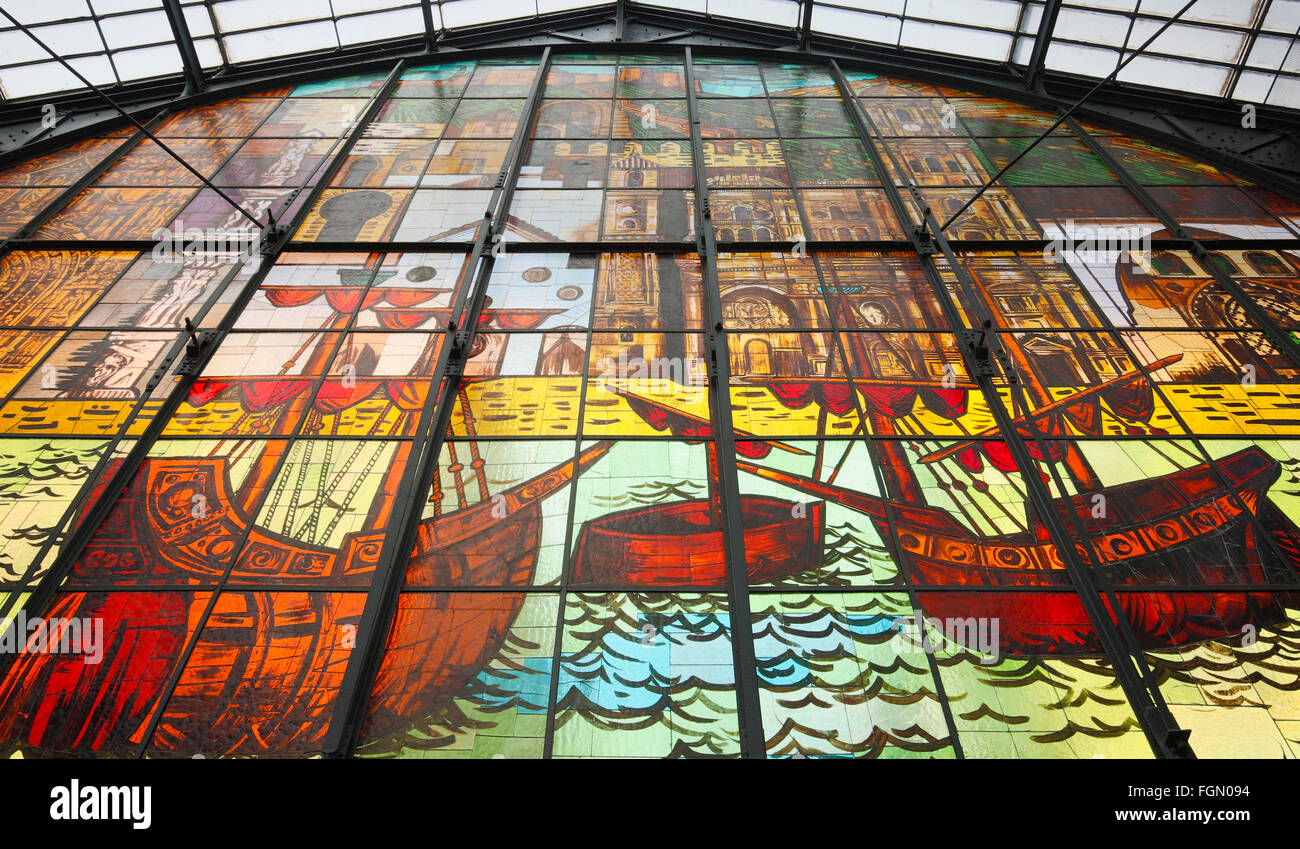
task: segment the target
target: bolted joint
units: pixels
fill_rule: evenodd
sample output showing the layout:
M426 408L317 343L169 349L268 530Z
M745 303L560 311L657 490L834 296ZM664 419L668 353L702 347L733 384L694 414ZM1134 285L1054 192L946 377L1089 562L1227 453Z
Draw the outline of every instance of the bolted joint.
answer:
M957 331L958 341L970 373L974 377L990 377L996 374L986 326L980 329L963 328Z

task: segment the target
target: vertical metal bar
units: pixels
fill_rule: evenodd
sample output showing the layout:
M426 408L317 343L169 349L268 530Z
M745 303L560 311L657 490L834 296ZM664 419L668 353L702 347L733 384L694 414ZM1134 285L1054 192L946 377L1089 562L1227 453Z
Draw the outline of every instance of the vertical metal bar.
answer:
M1021 474L1030 503L1051 538L1125 694L1155 753L1163 757L1184 756L1176 750L1178 728L1157 690L1155 694L1143 683L1134 666L1142 660L1124 645L1123 635L1117 632L1101 601L1088 566L1081 560L1072 537L1052 504L1050 493L1036 472L1037 466L1004 405L990 376L977 377L974 368L967 368L985 398L988 408ZM923 226L907 228L949 325L955 329L963 327L960 312L933 260L936 250L943 252L974 310L981 305L970 282L920 193L914 188L892 150L884 148L900 179L904 182L924 216ZM855 96L849 110L864 144L876 162L884 165L871 120ZM884 167L881 178L896 214L904 224L912 220L903 198ZM852 90L835 60L830 65L842 93ZM977 316L996 340L1001 330L992 316ZM1014 394L1018 389L1018 381L1012 372L1006 376ZM933 242L921 238L928 226Z
M730 396L730 368L726 331L724 327L717 264L717 246L712 222L696 92L692 50L687 46L685 54L685 72L692 155L695 173L695 217L697 248L703 267L702 286L707 360L710 376L710 398L713 420L712 433L719 459L716 470L721 497L729 615L737 689L738 724L742 757L756 759L766 757L753 635L738 474L733 461L736 455Z
M1026 89L1033 91L1042 91L1043 87L1042 78L1044 71L1045 58L1050 45L1061 6L1061 0L1047 0L1040 17L1040 23L1026 71L1024 83Z
M426 51L430 53L434 52L436 45L436 29L433 19L431 0L421 0L421 10L423 19L425 43Z
M811 49L811 22L813 10L815 5L814 0L802 0L801 19L798 36L799 50L806 52Z
M189 27L179 0L163 0L163 8L174 36L177 48L181 55L186 85L182 97L202 91L206 88L206 82Z
M435 388L423 410L420 431L413 436L413 447L396 494L395 507L357 633L356 648L350 657L324 747L326 757L348 757L357 745L369 702L370 690L380 667L387 638L401 595L406 566L422 516L421 496L431 485L461 387L461 374L476 334L495 257L491 248L504 238L506 220L549 69L551 50L545 47L508 154L491 197L465 270L465 281L451 312L450 338L443 348L432 384Z

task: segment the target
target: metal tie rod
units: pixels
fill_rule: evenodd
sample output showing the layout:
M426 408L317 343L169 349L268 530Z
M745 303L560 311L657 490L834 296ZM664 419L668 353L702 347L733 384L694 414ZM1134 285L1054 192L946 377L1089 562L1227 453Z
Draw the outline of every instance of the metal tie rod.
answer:
M268 207L266 214L269 223L265 225L193 167L182 157L160 140L106 93L91 83L66 60L60 56L33 33L30 28L22 24L6 10L0 7L0 13L16 27L26 34L88 88L103 99L151 140L227 202L259 229L264 226L275 226L275 219Z
M940 232L945 230L995 183L1035 146L1059 127L1085 102L1103 86L1113 80L1132 60L1136 58L1198 1L1190 0L1174 16L1167 21L1144 43L1126 58L1106 77L1101 80L1063 113L1053 125L1037 137L1005 165L968 200L962 207L952 214L940 228Z

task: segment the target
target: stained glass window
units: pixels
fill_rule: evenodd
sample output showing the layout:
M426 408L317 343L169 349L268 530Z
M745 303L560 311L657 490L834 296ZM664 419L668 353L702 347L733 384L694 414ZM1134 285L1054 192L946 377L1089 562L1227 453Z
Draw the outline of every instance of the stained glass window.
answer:
M1142 139L1068 120L1039 108L821 61L698 55L667 47L659 54L552 52L464 58L220 98L166 115L154 133L203 178L135 129L90 135L0 170L0 175L0 612L102 622L106 664L45 652L0 659L0 752L25 756L531 758L655 757L1150 758L1154 704L1202 756L1300 757L1295 678L1300 672L1300 201ZM935 248L914 229L928 213L944 231Z

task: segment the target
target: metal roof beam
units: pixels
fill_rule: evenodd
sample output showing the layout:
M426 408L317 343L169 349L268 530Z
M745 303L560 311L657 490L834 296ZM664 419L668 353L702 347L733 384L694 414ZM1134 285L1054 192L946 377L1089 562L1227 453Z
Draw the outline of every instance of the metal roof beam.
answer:
M206 83L201 62L197 54L196 48L179 0L163 0L163 8L174 36L176 45L181 57L186 84L185 93L190 94L205 91Z
M422 0L421 9L425 33L425 39L426 49L430 52L436 51L437 34L437 30L434 24L432 10L432 0Z
M1061 7L1061 0L1048 0L1044 8L1031 54L1025 74L1025 87L1030 90L1041 91L1045 58L1051 42Z

